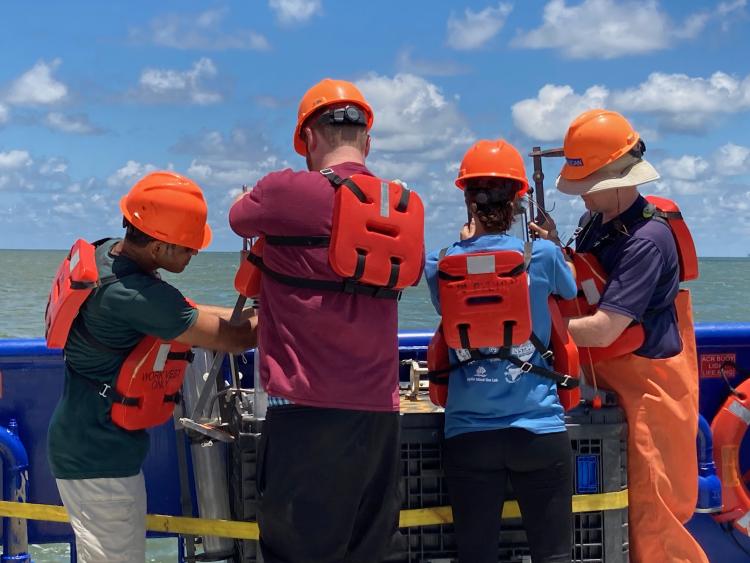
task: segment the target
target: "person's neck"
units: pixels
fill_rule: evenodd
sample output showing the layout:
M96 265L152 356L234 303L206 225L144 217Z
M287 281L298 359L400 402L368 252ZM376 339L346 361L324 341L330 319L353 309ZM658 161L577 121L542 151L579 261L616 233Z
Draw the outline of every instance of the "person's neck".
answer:
M602 224L605 224L613 220L630 208L637 199L639 194L637 190L618 190L617 205L611 209L602 212Z
M313 161L315 169L319 170L327 168L347 162L365 165L365 158L361 151L354 147L345 145L336 148L322 155L318 161Z
M124 239L114 245L112 249L112 254L126 257L136 263L142 271L151 273L157 270L158 266L151 256L146 247L138 247Z

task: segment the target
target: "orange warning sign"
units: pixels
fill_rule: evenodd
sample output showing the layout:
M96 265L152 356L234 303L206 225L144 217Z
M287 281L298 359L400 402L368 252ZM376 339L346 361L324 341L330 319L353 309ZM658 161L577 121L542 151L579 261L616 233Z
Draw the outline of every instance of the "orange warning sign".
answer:
M721 370L724 365L724 375L728 378L733 378L736 374L736 353L709 353L705 354L701 354L699 359L700 365L700 376L703 378L716 378L721 377Z

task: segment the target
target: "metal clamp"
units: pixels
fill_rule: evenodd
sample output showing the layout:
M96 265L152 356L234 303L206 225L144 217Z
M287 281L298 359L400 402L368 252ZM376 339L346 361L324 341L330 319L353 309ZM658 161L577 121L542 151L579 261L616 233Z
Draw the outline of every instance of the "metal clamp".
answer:
M111 387L110 385L105 383L102 387L101 391L98 393L101 397L106 398L108 398L108 392Z
M528 362L524 362L520 368L523 373L527 373L531 371L534 366L532 363Z

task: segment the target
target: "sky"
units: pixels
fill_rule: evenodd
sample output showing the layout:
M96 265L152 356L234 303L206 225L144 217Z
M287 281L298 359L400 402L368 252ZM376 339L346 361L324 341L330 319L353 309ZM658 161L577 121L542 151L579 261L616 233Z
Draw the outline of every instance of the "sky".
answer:
M308 88L325 77L355 81L376 112L368 165L379 177L403 179L423 197L426 209L426 239L428 250L454 241L465 215L462 196L453 184L462 155L477 138L505 138L526 154L535 146L558 148L572 119L586 109L602 107L622 112L633 124L647 145L646 157L662 175L659 181L643 186L642 192L673 198L683 211L701 256L747 256L750 252L750 12L746 0L568 0L436 2L432 0L359 2L339 0L170 1L88 2L3 2L0 29L0 248L68 248L79 237L91 240L122 234L118 201L145 172L170 168L195 180L205 190L214 239L208 251L239 251L242 242L227 226L228 209L243 184L250 186L273 169L306 167L291 145L299 100ZM583 209L581 200L556 193L553 183L562 163L558 158L545 160L545 197L562 235L570 233Z

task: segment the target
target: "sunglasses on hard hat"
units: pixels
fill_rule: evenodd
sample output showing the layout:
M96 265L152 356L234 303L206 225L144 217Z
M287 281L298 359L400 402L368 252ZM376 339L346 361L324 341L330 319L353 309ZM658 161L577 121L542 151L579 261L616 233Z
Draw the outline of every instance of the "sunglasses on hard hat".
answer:
M325 111L317 119L318 123L325 124L335 124L337 125L344 124L367 125L367 114L361 109L352 105L346 105L348 106Z
M643 157L643 155L646 151L646 146L643 140L639 138L638 142L632 147L628 153L632 156L639 159Z
M506 192L509 191L520 191L522 187L522 183L512 179L499 177L480 177L476 178L470 178L466 180L466 190L501 190Z

